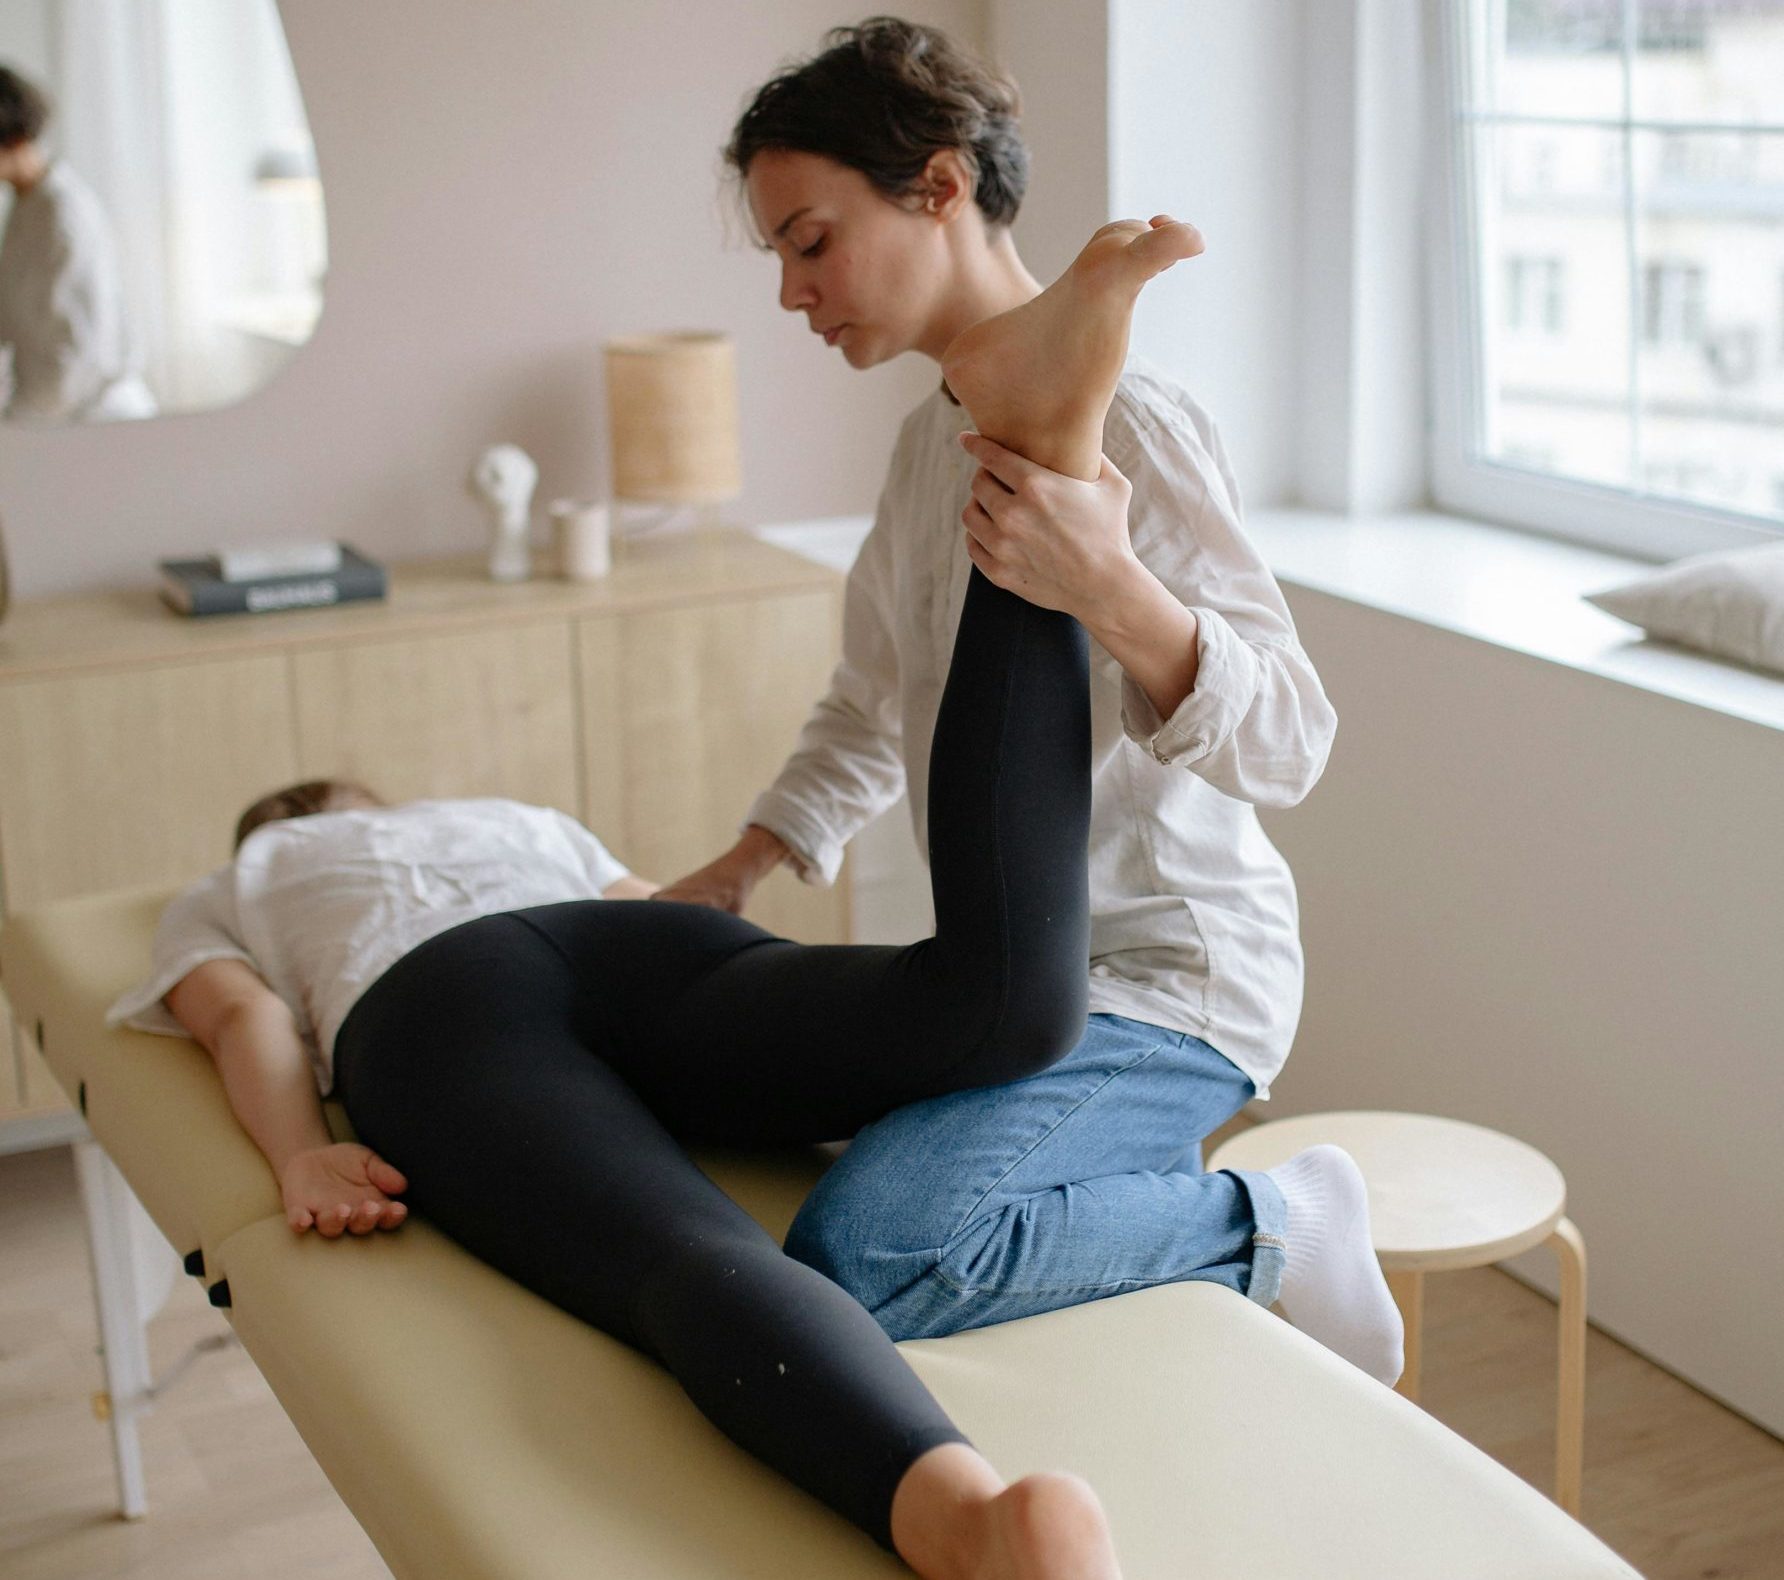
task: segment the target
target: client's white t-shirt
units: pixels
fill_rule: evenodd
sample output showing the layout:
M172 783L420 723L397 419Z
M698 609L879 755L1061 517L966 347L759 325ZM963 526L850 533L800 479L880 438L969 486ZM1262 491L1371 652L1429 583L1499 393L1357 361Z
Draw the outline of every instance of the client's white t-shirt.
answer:
M111 1005L106 1021L160 1034L189 1035L160 1000L197 965L216 959L240 959L250 964L293 1011L323 1097L333 1089L333 1042L351 1007L388 967L427 939L478 916L565 900L595 898L629 871L579 822L556 810L500 799L418 801L403 806L317 814L265 824L245 839L232 864L189 886L168 904L155 933L150 977Z

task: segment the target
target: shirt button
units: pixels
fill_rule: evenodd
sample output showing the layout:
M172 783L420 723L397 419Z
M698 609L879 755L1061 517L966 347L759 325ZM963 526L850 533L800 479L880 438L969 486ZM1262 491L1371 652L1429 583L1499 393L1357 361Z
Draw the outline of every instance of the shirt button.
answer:
M1167 754L1159 748L1155 746L1152 753L1156 761L1167 766L1170 760Z

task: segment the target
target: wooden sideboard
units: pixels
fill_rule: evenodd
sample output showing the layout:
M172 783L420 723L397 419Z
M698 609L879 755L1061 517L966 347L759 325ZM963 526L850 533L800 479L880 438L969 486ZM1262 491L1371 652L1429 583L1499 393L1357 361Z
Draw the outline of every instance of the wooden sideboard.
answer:
M170 613L149 589L18 603L0 629L0 912L107 890L187 881L227 861L235 818L260 793L300 779L339 775L363 780L390 800L493 794L560 808L579 817L638 874L667 882L727 848L749 803L783 763L838 654L842 579L839 573L737 531L710 531L632 548L604 581L491 583L478 556L395 565L386 603L192 621ZM0 1150L24 1144L69 1103L0 1000ZM848 879L827 890L805 886L783 868L762 885L748 914L765 927L809 942L846 940Z

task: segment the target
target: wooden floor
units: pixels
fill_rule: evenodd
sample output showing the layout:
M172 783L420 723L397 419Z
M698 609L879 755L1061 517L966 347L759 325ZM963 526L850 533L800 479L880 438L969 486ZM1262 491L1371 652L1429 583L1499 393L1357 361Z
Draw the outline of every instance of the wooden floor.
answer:
M203 1357L141 1426L151 1515L133 1524L115 1518L115 1488L106 1429L91 1415L90 1394L101 1385L84 1237L70 1156L60 1149L0 1158L0 1575L8 1580L377 1580L389 1572L330 1487L247 1357L237 1346ZM1585 1523L1652 1580L1784 1580L1784 1445L1594 1330L1588 1341ZM1546 1299L1498 1271L1483 1269L1431 1278L1427 1283L1426 1408L1532 1483L1547 1490L1552 1467L1554 1309ZM151 1326L151 1360L157 1376L201 1336L229 1332L193 1280L181 1279L166 1309Z

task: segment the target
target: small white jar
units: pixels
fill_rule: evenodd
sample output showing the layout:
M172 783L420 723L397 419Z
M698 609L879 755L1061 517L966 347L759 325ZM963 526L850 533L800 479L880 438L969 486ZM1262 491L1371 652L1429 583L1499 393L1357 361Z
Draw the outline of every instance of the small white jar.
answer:
M606 504L589 503L572 499L559 499L549 506L559 578L572 581L592 581L606 576L612 567L610 508Z

